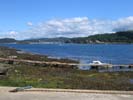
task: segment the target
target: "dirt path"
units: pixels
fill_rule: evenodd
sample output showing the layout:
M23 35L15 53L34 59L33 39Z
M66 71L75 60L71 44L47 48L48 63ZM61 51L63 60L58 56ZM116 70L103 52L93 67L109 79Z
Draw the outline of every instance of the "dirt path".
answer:
M128 95L112 94L102 94L86 93L79 93L63 92L21 92L11 93L7 91L14 89L14 87L0 87L0 100L133 100L133 95Z
M0 56L0 61L10 61L19 62L32 63L45 64L51 64L64 65L78 65L80 64L72 63L65 63L53 61L48 62L44 61L37 61L31 60L19 59L15 59L5 58L1 58Z

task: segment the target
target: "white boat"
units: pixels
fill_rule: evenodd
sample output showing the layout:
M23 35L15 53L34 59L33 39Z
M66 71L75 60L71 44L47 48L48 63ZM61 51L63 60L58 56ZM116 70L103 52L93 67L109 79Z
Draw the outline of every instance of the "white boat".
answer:
M92 67L91 68L95 69L93 68L97 69L106 68L111 68L112 66L112 64L106 63L101 63L103 62L96 60L98 61L94 61L91 63L88 64Z

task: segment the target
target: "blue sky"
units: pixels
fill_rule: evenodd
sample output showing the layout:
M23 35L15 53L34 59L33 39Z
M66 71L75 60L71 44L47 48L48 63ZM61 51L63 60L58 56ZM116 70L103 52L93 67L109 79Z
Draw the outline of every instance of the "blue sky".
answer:
M23 36L20 34L24 34L23 39L25 35L29 38L34 38L33 35L36 35L38 38L44 36L44 37L59 36L66 36L70 35L70 37L79 36L85 36L97 33L106 32L110 32L116 29L118 30L121 29L132 29L132 24L133 8L132 3L133 5L133 0L0 0L0 36L1 38L6 37L13 37L19 39ZM86 21L85 26L81 27L83 23ZM118 23L121 23L120 27L118 27ZM93 27L87 27L87 25L90 26L94 25L93 26ZM113 22L113 26L117 26L112 28L112 24ZM106 25L107 29L103 29ZM85 32L81 33L85 28ZM125 23L124 21L128 22L130 24ZM100 27L98 29L94 27ZM52 23L56 23L56 25L54 24ZM43 29L46 28L47 26L47 29ZM77 30L80 29L81 28L81 30ZM68 20L70 21L65 21ZM59 25L60 22L60 27ZM126 26L123 25L125 24ZM78 35L75 34L77 33Z

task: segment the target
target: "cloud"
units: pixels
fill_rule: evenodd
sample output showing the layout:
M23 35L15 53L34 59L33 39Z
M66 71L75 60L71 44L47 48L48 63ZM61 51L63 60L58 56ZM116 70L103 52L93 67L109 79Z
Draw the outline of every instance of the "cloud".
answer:
M113 30L116 31L120 31L133 30L133 16L129 16L129 17L118 19L120 20L114 21L113 22L113 28L114 26Z
M27 22L28 27L29 26L32 26L34 24L31 22Z
M15 39L19 38L18 35L19 37L19 33L16 31L8 30L10 31L5 32L1 31L0 36L0 38L17 38Z
M28 22L27 25L30 27L28 28L30 29L19 32L13 31L6 32L2 34L0 34L0 37L10 37L18 39L22 39L37 38L44 38L61 37L82 37L102 33L108 33L118 31L129 30L133 30L133 16L129 16L131 17L122 18L115 20L106 20L90 19L87 17L77 17L73 18L59 19L53 19L43 22L41 22L35 25L32 24L32 22Z
M104 27L106 27L108 22L107 21L95 20L91 20L86 17L78 17L74 18L60 19L54 19L44 22L38 24L31 27L30 28L30 29L23 32L21 32L27 36L27 38L36 38L45 37L43 38L47 37L49 38L56 37L82 37L95 34L102 33L109 31L112 31L107 28Z

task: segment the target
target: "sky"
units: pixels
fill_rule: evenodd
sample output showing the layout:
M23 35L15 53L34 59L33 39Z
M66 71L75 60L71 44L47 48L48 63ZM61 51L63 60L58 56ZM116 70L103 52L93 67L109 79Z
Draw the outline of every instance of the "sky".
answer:
M107 33L126 30L132 30L133 28L133 0L0 0L0 38L12 38L19 39L19 40L31 38L60 37L82 37L97 34Z

